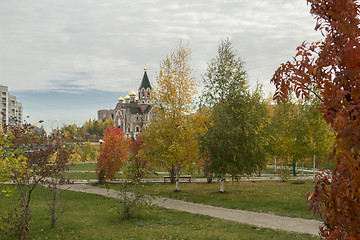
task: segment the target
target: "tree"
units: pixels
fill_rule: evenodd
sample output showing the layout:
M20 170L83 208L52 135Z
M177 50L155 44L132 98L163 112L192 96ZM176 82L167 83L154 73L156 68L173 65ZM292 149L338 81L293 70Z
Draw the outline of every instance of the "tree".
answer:
M315 180L315 172L316 162L319 162L327 157L329 153L334 142L334 136L331 132L331 128L329 126L323 118L321 113L318 111L320 104L319 99L312 96L309 101L303 101L303 104L299 106L300 108L300 112L298 117L302 119L303 125L303 136L304 140L302 144L305 144L302 148L299 146L295 147L295 150L298 147L302 150L302 157L312 159L313 165L313 176ZM318 159L318 161L315 160Z
M114 124L112 118L108 118L110 119L102 120L90 120L84 123L82 127L77 126L74 122L74 124L64 125L61 129L60 127L60 132L67 138L72 139L76 142L80 142L84 140L88 141L91 137L93 139L90 139L94 141L98 140L103 137L103 133L105 129L109 126L113 126Z
M193 103L198 83L192 75L192 70L190 66L190 48L184 45L180 42L179 47L162 61L160 65L160 71L157 77L157 86L152 93L152 97L155 116L145 134L145 145L149 153L148 155L159 164L167 168L172 178L172 183L176 177L176 190L179 190L179 178L180 170L187 166L191 166L191 163L196 160L198 148L197 147L194 133L194 129L191 125L188 116L193 110Z
M314 192L309 195L310 209L322 217L324 224L320 229L322 236L328 239L360 239L360 206L359 202L360 196L360 175L358 174L360 166L360 116L360 74L359 11L358 2L354 0L307 0L311 7L311 13L317 21L315 29L320 30L324 37L322 41L309 44L305 42L297 48L297 52L292 62L288 61L280 66L273 76L272 81L277 89L274 97L285 99L290 91L294 91L297 96L309 99L310 94L314 94L321 102L320 109L324 118L332 127L336 135L336 142L330 157L336 159L333 171L327 174L321 173L317 176Z
M55 228L57 222L62 216L65 212L67 208L60 200L61 192L59 189L61 185L72 183L72 182L66 179L64 175L64 172L69 170L71 166L69 163L69 161L74 153L75 149L72 145L67 146L63 144L50 156L49 164L53 165L52 173L51 178L46 178L40 182L47 187L50 192L50 198L45 194L45 199L50 210L51 214L51 227Z
M146 157L144 151L143 152L144 144L144 140L141 134L140 134L135 137L137 138L132 140L129 149L130 147L130 154L127 163L127 168L128 178L133 181L138 181L140 182L142 178L143 178L149 173L150 167L150 163Z
M96 146L92 145L88 140L85 144L86 145L81 145L76 148L76 153L78 154L77 159L79 159L79 161L86 162L92 162L96 161L97 158L99 153L98 152L98 146Z
M143 189L144 187L141 183L141 179L150 173L150 162L148 158L146 158L144 150L144 141L143 137L140 133L136 138L137 139L132 139L130 146L129 145L130 152L129 156L126 160L126 167L125 172L127 176L125 180L121 185L122 189L121 194L119 194L120 198L122 202L122 207L120 212L127 219L133 218L138 211L141 207L151 208L152 203L152 198L148 188L145 195Z
M1 133L0 138L0 182L11 182L13 178L12 179L12 174L15 170L22 174L26 172L26 159L22 154L17 155L12 151L10 151L14 137L11 132L4 132L0 126ZM0 203L0 222L6 222L9 213L9 209L7 209ZM12 195L14 189L10 188L7 185L6 188L0 192L0 196L9 197ZM7 223L0 226L0 233L8 231L10 227Z
M252 93L248 90L247 79L247 74L242 60L238 58L235 50L233 49L230 41L226 39L219 44L218 52L218 56L212 60L203 79L204 83L204 92L202 96L204 105L212 106L210 120L207 130L201 138L201 143L203 151L207 152L210 159L210 166L211 171L217 174L220 179L220 191L224 192L224 178L226 174L231 174L233 178L238 178L242 173L252 174L258 169L263 167L265 163L265 153L263 131L266 127L266 122L267 110L265 102L263 101L260 86Z
M6 152L2 163L5 163L4 168L8 178L12 180L21 193L20 197L21 207L20 213L14 212L18 218L12 229L15 233L15 237L19 239L26 239L29 231L29 222L31 217L30 202L33 190L40 183L47 183L57 173L63 172L68 168L67 164L68 158L61 158L61 160L53 162L51 159L51 155L63 148L64 142L60 134L54 135L47 137L42 135L40 136L34 132L34 127L29 125L21 126L16 125L12 126L3 125L2 137L8 138L8 141L4 141ZM63 153L70 155L73 148L64 148Z
M295 130L297 129L302 130L295 125L296 122L297 106L290 100L287 101L277 101L272 114L270 128L270 143L272 155L276 158L281 160L280 161L281 170L280 174L282 181L287 180L288 176L288 172L287 167L294 158L294 154L296 139Z
M96 167L96 170L99 182L105 182L108 180L115 180L115 173L119 171L124 164L127 157L129 153L128 148L131 142L130 139L125 139L125 136L121 129L111 126L109 126L104 132L104 143L100 146L98 159Z
M198 166L203 172L205 178L206 176L208 184L209 183L211 183L213 179L214 175L211 170L210 165L210 159L208 151L206 147L202 148L201 147L201 141L205 133L207 132L209 124L210 118L210 108L208 107L203 107L200 103L199 109L195 112L196 113L191 115L191 119L196 130L196 134L197 144L200 150L199 152L198 161Z

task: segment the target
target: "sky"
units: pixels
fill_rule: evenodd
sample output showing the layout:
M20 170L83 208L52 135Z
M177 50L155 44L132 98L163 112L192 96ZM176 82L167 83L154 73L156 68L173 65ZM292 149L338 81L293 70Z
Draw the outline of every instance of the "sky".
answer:
M145 66L151 83L155 85L161 61L179 45L179 41L187 42L192 51L192 65L195 77L200 81L211 59L216 57L218 46L223 39L229 38L238 54L244 61L249 75L249 85L254 88L257 82L263 84L263 90L267 96L274 93L274 88L270 83L270 79L280 64L290 59L295 53L296 47L304 41L311 42L321 39L321 35L314 30L315 21L309 12L309 7L304 0L188 0L108 0L104 1L92 0L0 0L0 85L8 86L10 94L15 95L18 101L23 103L24 116L29 116L27 121L34 124L43 119L45 130L73 123L80 125L88 120L97 118L97 109L114 109L118 97L127 95L132 89L136 92L141 82Z

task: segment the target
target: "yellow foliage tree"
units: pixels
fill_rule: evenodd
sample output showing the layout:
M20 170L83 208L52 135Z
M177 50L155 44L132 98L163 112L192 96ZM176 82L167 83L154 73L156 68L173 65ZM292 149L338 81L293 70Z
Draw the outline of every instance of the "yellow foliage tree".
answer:
M0 182L9 182L13 180L14 175L14 171L24 173L26 170L26 158L22 154L18 154L18 152L11 151L12 147L11 140L15 138L11 132L4 132L1 127L0 134ZM13 190L6 185L5 188L0 191L0 196L9 197L12 195ZM0 202L0 220L8 217L7 214L8 210L3 207ZM0 227L0 231L5 231L9 226L6 224L2 224ZM16 150L19 151L21 150Z
M198 85L198 81L193 76L193 71L190 64L191 49L187 46L183 46L181 41L179 47L162 61L160 65L160 71L157 77L157 86L152 93L152 98L155 115L149 127L145 133L145 145L149 153L148 155L159 164L169 170L172 182L176 181L176 190L179 190L179 180L180 170L185 167L190 166L198 158L198 149L195 134L195 128L190 119L189 115L194 109L194 99Z

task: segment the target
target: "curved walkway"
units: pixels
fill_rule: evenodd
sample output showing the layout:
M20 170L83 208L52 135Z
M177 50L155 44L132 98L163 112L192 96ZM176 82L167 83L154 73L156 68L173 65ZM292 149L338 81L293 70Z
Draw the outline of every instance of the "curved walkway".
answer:
M197 214L200 214L231 221L267 228L277 229L285 231L309 234L318 235L318 230L321 222L315 220L311 220L299 218L294 218L262 213L253 212L241 210L223 208L189 202L167 198L156 198L153 202L160 207ZM119 198L119 192L116 191L85 184L73 184L64 186L63 189L68 190L100 195L113 198Z

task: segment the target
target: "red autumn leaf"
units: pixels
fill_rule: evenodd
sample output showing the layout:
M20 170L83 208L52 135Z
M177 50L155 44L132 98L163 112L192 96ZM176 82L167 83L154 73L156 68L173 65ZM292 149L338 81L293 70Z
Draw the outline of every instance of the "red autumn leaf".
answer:
M359 176L360 162L360 119L359 115L360 103L360 44L358 36L360 36L360 23L358 1L352 0L306 0L311 8L310 12L316 19L315 30L321 30L324 40L309 44L303 43L298 48L293 63L287 62L285 67L281 65L271 80L276 87L275 97L286 98L289 93L295 91L296 95L309 94L309 90L302 86L316 86L316 91L311 92L323 101L321 107L324 119L331 125L336 135L336 145L329 158L336 158L335 168L330 175L319 175L314 187L318 192L309 199L310 206L309 210L316 211L324 220L324 226L320 228L321 235L327 239L360 239L360 191L360 180ZM303 56L297 60L297 56Z

